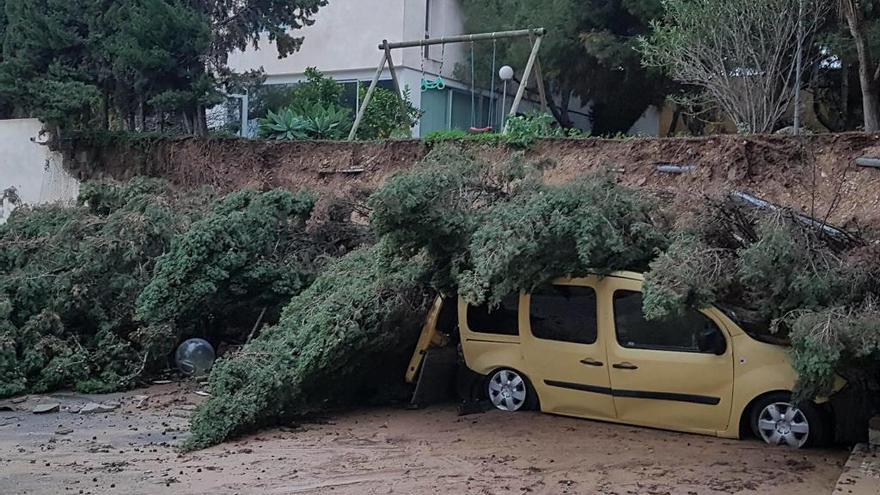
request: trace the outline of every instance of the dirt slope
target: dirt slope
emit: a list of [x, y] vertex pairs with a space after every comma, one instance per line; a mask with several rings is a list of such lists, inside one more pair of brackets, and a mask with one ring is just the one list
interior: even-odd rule
[[[880, 157], [880, 135], [850, 134], [819, 134], [800, 140], [784, 136], [718, 136], [705, 138], [544, 140], [526, 153], [528, 158], [549, 161], [548, 182], [563, 181], [592, 170], [615, 169], [623, 183], [667, 193], [670, 200], [739, 190], [824, 218], [839, 226], [880, 228], [880, 169], [855, 167], [854, 159], [861, 156]], [[316, 142], [273, 142], [232, 139], [195, 139], [159, 140], [148, 145], [119, 142], [97, 146], [82, 142], [74, 145], [65, 165], [81, 179], [111, 178], [123, 180], [136, 175], [160, 176], [186, 188], [209, 185], [225, 191], [245, 187], [265, 188], [278, 187], [297, 188], [306, 187], [339, 193], [377, 187], [391, 174], [412, 166], [430, 150], [420, 141], [396, 141], [369, 143]], [[503, 160], [520, 151], [471, 143], [460, 144], [491, 160]], [[667, 174], [656, 171], [659, 162], [695, 166], [690, 174]]]

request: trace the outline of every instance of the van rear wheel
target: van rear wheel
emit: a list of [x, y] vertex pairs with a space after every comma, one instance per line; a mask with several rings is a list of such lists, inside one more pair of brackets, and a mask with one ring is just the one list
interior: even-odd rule
[[535, 409], [537, 402], [537, 397], [527, 378], [515, 370], [507, 369], [501, 369], [494, 372], [487, 381], [487, 393], [490, 401], [498, 410], [513, 412], [523, 409]]

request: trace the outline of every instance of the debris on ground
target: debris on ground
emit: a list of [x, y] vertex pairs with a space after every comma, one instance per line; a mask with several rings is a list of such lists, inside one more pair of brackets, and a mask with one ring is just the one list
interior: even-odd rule
[[94, 414], [105, 413], [113, 411], [120, 406], [117, 404], [113, 404], [109, 403], [105, 404], [101, 404], [92, 402], [87, 404], [83, 406], [79, 409], [78, 414]]
[[33, 414], [44, 414], [58, 412], [60, 409], [60, 404], [56, 403], [47, 403], [43, 404], [39, 404], [33, 407]]

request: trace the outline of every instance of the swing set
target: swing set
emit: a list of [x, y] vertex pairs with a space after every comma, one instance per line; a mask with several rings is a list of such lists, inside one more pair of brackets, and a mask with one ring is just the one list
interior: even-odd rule
[[382, 53], [380, 61], [370, 86], [360, 107], [348, 138], [349, 142], [354, 140], [367, 108], [370, 103], [378, 85], [379, 80], [387, 65], [390, 71], [392, 82], [399, 99], [402, 111], [405, 115], [408, 110], [392, 59], [391, 50], [436, 45], [442, 45], [441, 64], [438, 77], [432, 80], [425, 79], [424, 54], [422, 60], [421, 92], [446, 89], [446, 84], [442, 76], [442, 68], [445, 61], [445, 45], [471, 42], [471, 133], [492, 132], [492, 126], [481, 128], [476, 127], [476, 98], [474, 48], [474, 42], [493, 40], [492, 81], [491, 95], [495, 96], [495, 72], [497, 40], [513, 38], [530, 38], [532, 49], [508, 116], [515, 116], [526, 91], [530, 76], [535, 73], [542, 111], [548, 112], [547, 100], [541, 72], [541, 66], [538, 56], [543, 37], [547, 33], [544, 28], [531, 29], [464, 35], [390, 43], [384, 39], [378, 48]]

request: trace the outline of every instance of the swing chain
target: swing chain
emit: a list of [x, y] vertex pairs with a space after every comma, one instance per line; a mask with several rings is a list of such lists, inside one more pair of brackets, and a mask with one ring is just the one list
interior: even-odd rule
[[425, 57], [423, 56], [421, 61], [422, 65], [422, 70], [421, 91], [424, 92], [430, 90], [443, 90], [447, 87], [443, 78], [442, 73], [445, 62], [445, 53], [446, 43], [441, 43], [441, 56], [440, 65], [438, 73], [438, 77], [434, 80], [425, 80], [425, 74], [424, 63]]

